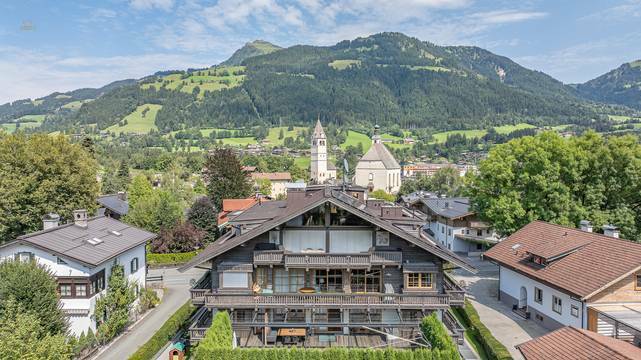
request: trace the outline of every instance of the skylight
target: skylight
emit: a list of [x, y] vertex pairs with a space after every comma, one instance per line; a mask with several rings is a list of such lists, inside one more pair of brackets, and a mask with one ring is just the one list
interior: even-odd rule
[[120, 236], [123, 235], [119, 232], [114, 230], [109, 231], [110, 233], [116, 236]]
[[103, 240], [99, 238], [93, 237], [95, 238], [89, 239], [88, 238], [87, 242], [92, 245], [97, 245], [103, 243]]

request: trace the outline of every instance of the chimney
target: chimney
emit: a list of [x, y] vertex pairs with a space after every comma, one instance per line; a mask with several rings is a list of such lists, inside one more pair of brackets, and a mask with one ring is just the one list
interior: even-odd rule
[[43, 230], [46, 230], [54, 228], [58, 226], [59, 224], [60, 217], [58, 214], [52, 213], [48, 213], [42, 218], [43, 224]]
[[73, 211], [74, 224], [79, 227], [83, 228], [87, 228], [88, 224], [87, 211], [86, 209], [81, 209], [77, 210]]
[[602, 227], [604, 235], [616, 238], [619, 238], [620, 233], [618, 228], [616, 226], [609, 224], [607, 224]]
[[122, 200], [123, 201], [127, 201], [127, 196], [126, 192], [122, 191], [119, 191], [117, 194], [118, 199]]
[[580, 226], [580, 230], [588, 232], [592, 232], [593, 230], [592, 224], [587, 220], [581, 220], [579, 224]]

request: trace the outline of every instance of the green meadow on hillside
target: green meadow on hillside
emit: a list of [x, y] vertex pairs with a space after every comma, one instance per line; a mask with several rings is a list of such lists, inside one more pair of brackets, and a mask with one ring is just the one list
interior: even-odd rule
[[371, 146], [371, 139], [365, 134], [349, 130], [347, 134], [345, 142], [340, 145], [341, 149], [345, 150], [348, 146], [352, 146], [356, 147], [360, 142], [363, 147], [363, 151], [366, 152]]
[[116, 134], [125, 133], [131, 133], [144, 134], [148, 133], [152, 130], [157, 130], [155, 123], [157, 113], [162, 107], [161, 105], [151, 104], [145, 104], [137, 107], [137, 109], [123, 119], [123, 121], [127, 120], [127, 124], [123, 126], [116, 124], [109, 127], [105, 130]]
[[[305, 129], [305, 127], [293, 127], [293, 130], [289, 131], [287, 126], [283, 126], [281, 127], [274, 127], [269, 129], [269, 132], [266, 138], [269, 142], [269, 146], [279, 146], [283, 144], [284, 138], [289, 137], [293, 138], [294, 140], [299, 136], [299, 132]], [[283, 139], [279, 139], [279, 135], [281, 130], [283, 131]]]
[[153, 86], [157, 89], [164, 86], [168, 89], [173, 90], [177, 90], [188, 93], [192, 93], [197, 86], [200, 90], [197, 98], [202, 98], [205, 91], [216, 91], [230, 88], [238, 86], [242, 83], [245, 77], [244, 72], [246, 67], [242, 66], [224, 66], [222, 67], [213, 67], [209, 69], [196, 71], [185, 74], [180, 73], [167, 75], [162, 77], [155, 82], [142, 84], [141, 87], [147, 89]]

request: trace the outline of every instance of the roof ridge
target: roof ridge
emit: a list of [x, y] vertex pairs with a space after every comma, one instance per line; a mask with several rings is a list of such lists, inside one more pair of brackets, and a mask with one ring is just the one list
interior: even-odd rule
[[[580, 329], [570, 325], [568, 327], [577, 332], [583, 336], [587, 338], [597, 342], [603, 346], [627, 359], [633, 359], [623, 353], [617, 348], [608, 345], [604, 340], [601, 336], [605, 336], [588, 330]], [[618, 339], [606, 337], [608, 339], [619, 341]], [[595, 335], [600, 335], [598, 336], [592, 336]]]
[[533, 223], [541, 223], [570, 230], [586, 234], [588, 234], [588, 236], [592, 236], [604, 239], [610, 240], [614, 240], [627, 243], [631, 243], [635, 245], [641, 246], [641, 243], [632, 240], [610, 236], [604, 234], [587, 231], [583, 230], [579, 228], [558, 224], [547, 221], [537, 219], [530, 223], [520, 228], [517, 232], [521, 230], [526, 226]]
[[[53, 227], [48, 229], [44, 229], [33, 232], [18, 236], [16, 239], [18, 240], [22, 240], [27, 239], [31, 237], [55, 231], [61, 229], [69, 227], [76, 224], [74, 222], [70, 222], [65, 224], [64, 224]], [[104, 215], [97, 215], [87, 219], [87, 222], [95, 220], [99, 218], [107, 217]]]

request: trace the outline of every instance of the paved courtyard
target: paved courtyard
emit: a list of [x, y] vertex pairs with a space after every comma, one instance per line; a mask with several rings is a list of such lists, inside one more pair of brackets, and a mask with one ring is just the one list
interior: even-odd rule
[[479, 314], [481, 320], [498, 340], [506, 346], [515, 359], [524, 359], [515, 346], [536, 337], [546, 334], [547, 330], [535, 323], [521, 318], [514, 314], [511, 308], [497, 300], [499, 267], [487, 261], [481, 261], [479, 257], [467, 258], [480, 271], [475, 275], [458, 268], [453, 274], [456, 279], [465, 283], [469, 299]]

